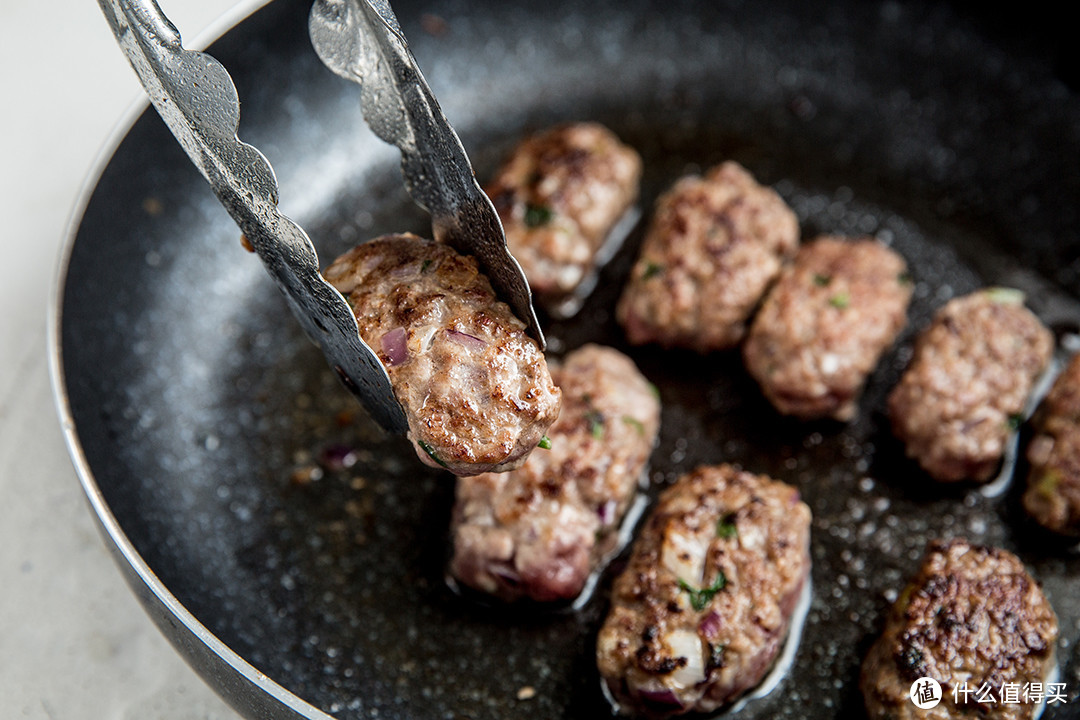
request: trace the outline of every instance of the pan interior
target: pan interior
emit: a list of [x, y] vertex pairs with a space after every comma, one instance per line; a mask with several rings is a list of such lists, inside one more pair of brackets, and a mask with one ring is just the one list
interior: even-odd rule
[[[611, 311], [642, 234], [639, 226], [576, 318], [546, 325], [554, 354], [595, 340], [627, 351], [661, 391], [665, 411], [650, 474], [654, 492], [699, 463], [732, 462], [795, 484], [813, 510], [813, 597], [799, 653], [778, 690], [744, 707], [742, 717], [846, 717], [859, 712], [858, 667], [889, 606], [933, 536], [963, 536], [1017, 551], [1042, 582], [1061, 619], [1063, 681], [1080, 688], [1073, 648], [1080, 628], [1080, 558], [1034, 531], [1016, 511], [1017, 484], [998, 495], [930, 485], [890, 438], [882, 401], [910, 356], [911, 336], [946, 299], [990, 283], [1027, 290], [1030, 305], [1063, 336], [1077, 329], [1079, 272], [1080, 110], [1037, 55], [1017, 60], [968, 18], [943, 5], [855, 3], [814, 10], [789, 2], [617, 2], [479, 3], [445, 0], [394, 3], [415, 53], [483, 180], [522, 133], [564, 120], [593, 119], [606, 123], [645, 157], [644, 210], [677, 177], [729, 158], [741, 161], [796, 209], [806, 238], [821, 232], [876, 235], [906, 256], [917, 282], [908, 330], [871, 379], [857, 420], [847, 425], [782, 420], [762, 399], [735, 352], [702, 356], [626, 346]], [[97, 483], [126, 534], [162, 581], [203, 624], [253, 665], [308, 702], [342, 718], [593, 718], [609, 712], [593, 665], [593, 640], [605, 610], [610, 571], [580, 611], [537, 614], [488, 606], [454, 594], [443, 581], [453, 480], [419, 465], [405, 441], [381, 433], [349, 396], [302, 333], [255, 257], [243, 252], [238, 233], [157, 118], [149, 113], [136, 122], [99, 180], [73, 246], [62, 307], [63, 368], [78, 435]], [[243, 104], [240, 136], [265, 151], [279, 175], [283, 211], [309, 230], [324, 264], [353, 244], [388, 231], [427, 232], [426, 219], [402, 190], [395, 153], [363, 127], [356, 91], [320, 66], [305, 36], [306, 3], [278, 0], [240, 25], [211, 50], [235, 77]]]

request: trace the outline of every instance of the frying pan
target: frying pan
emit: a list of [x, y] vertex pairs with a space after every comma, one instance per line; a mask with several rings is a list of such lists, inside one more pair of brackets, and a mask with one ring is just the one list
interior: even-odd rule
[[[607, 124], [645, 156], [644, 208], [677, 177], [731, 157], [778, 190], [798, 213], [805, 238], [820, 232], [876, 235], [906, 255], [917, 281], [909, 328], [870, 379], [857, 421], [799, 423], [780, 417], [765, 403], [734, 352], [706, 356], [626, 346], [611, 311], [642, 234], [639, 226], [576, 318], [546, 324], [553, 354], [596, 340], [625, 350], [662, 392], [662, 430], [649, 475], [653, 493], [699, 463], [730, 461], [793, 483], [813, 509], [813, 598], [796, 659], [777, 689], [740, 710], [741, 717], [859, 717], [858, 669], [890, 606], [932, 536], [961, 536], [1015, 550], [1041, 581], [1062, 622], [1059, 661], [1070, 702], [1047, 708], [1047, 719], [1079, 716], [1080, 559], [1073, 549], [1041, 534], [1015, 510], [1020, 483], [940, 488], [927, 481], [890, 437], [882, 405], [910, 355], [911, 336], [947, 298], [992, 283], [1021, 287], [1035, 311], [1064, 338], [1080, 319], [1080, 171], [1080, 103], [1045, 45], [951, 5], [900, 2], [811, 4], [785, 1], [553, 0], [544, 3], [398, 0], [394, 5], [415, 53], [483, 179], [523, 133], [566, 119], [595, 119]], [[55, 336], [58, 399], [76, 466], [107, 540], [135, 593], [178, 650], [241, 714], [254, 718], [596, 718], [611, 712], [599, 689], [592, 650], [614, 567], [580, 610], [537, 612], [487, 605], [454, 593], [444, 580], [452, 478], [418, 465], [406, 441], [383, 434], [337, 383], [232, 225], [156, 116], [148, 110], [125, 131], [92, 187], [63, 261]], [[254, 12], [210, 48], [234, 76], [243, 105], [240, 136], [266, 152], [280, 177], [282, 209], [310, 232], [324, 264], [355, 243], [391, 230], [427, 233], [426, 219], [403, 192], [395, 154], [364, 127], [355, 90], [319, 65], [306, 36], [307, 0], [278, 0]]]

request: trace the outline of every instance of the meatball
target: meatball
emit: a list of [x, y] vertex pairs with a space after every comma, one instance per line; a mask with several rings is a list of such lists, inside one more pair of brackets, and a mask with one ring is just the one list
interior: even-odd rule
[[1053, 531], [1070, 536], [1080, 536], [1080, 353], [1070, 362], [1056, 380], [1034, 416], [1035, 434], [1027, 448], [1027, 457], [1030, 463], [1028, 487], [1023, 498], [1024, 507], [1040, 524]]
[[503, 223], [510, 251], [519, 262], [539, 302], [558, 315], [574, 313], [595, 282], [595, 270], [612, 256], [626, 233], [613, 232], [619, 220], [628, 215], [637, 199], [642, 168], [641, 157], [607, 128], [594, 122], [560, 125], [527, 138], [516, 147], [486, 189]]
[[563, 407], [559, 418], [549, 431], [550, 449], [535, 451], [519, 469], [506, 473], [459, 478], [453, 520], [454, 553], [450, 570], [463, 584], [509, 601], [525, 598], [543, 602], [572, 599], [580, 594], [589, 576], [617, 548], [618, 528], [631, 503], [658, 433], [660, 405], [655, 391], [628, 357], [611, 348], [588, 345], [568, 355], [562, 365], [552, 365], [552, 373], [563, 394]]
[[382, 361], [409, 423], [408, 435], [422, 461], [462, 476], [511, 469], [523, 463], [558, 415], [561, 395], [551, 378], [542, 351], [505, 303], [498, 301], [488, 279], [480, 273], [475, 258], [461, 255], [447, 245], [406, 234], [384, 236], [357, 246], [334, 261], [325, 272], [326, 279], [346, 297], [358, 321], [360, 335]]
[[663, 492], [635, 544], [627, 568], [614, 582], [610, 611], [596, 641], [599, 671], [615, 699], [626, 708], [657, 717], [694, 711], [709, 712], [729, 703], [762, 680], [778, 654], [810, 569], [809, 542], [810, 511], [793, 487], [761, 475], [746, 473], [728, 465], [699, 467]]
[[989, 289], [951, 300], [938, 311], [930, 325], [916, 341], [913, 360], [888, 398], [888, 410], [894, 434], [906, 445], [906, 451], [932, 476], [940, 481], [989, 480], [1000, 462], [1009, 435], [1022, 419], [1028, 397], [1039, 375], [1046, 369], [1053, 351], [1053, 336], [1023, 304], [1023, 295], [1015, 290]]
[[[1042, 682], [1054, 664], [1054, 648], [1058, 629], [1056, 615], [1041, 590], [1016, 556], [1003, 550], [972, 545], [963, 540], [932, 542], [917, 576], [897, 600], [888, 617], [883, 634], [870, 649], [862, 668], [861, 687], [870, 720], [918, 718], [936, 720], [970, 716], [990, 720], [1017, 720], [1034, 716], [1034, 703], [1001, 702], [1004, 685]], [[910, 699], [911, 685], [924, 676], [941, 683], [941, 702], [933, 709], [918, 709]]]
[[853, 419], [865, 380], [905, 325], [913, 287], [903, 257], [872, 238], [848, 239], [826, 235], [801, 247], [792, 266], [786, 268], [768, 295], [753, 323], [743, 349], [746, 366], [767, 397], [780, 412], [806, 419], [828, 417], [843, 421]]
[[800, 235], [796, 216], [772, 189], [759, 185], [749, 172], [735, 162], [725, 162], [702, 176], [683, 177], [657, 201], [655, 213], [629, 281], [617, 307], [617, 316], [632, 344], [656, 343], [668, 347], [682, 347], [704, 352], [734, 347], [744, 336], [748, 318], [766, 290], [780, 272], [782, 263], [795, 252]]

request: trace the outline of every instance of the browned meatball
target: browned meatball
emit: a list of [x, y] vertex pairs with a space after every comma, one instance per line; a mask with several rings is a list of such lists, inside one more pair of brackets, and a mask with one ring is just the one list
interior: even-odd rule
[[559, 413], [560, 393], [552, 381], [542, 351], [507, 305], [497, 300], [488, 279], [480, 273], [474, 257], [460, 255], [447, 245], [408, 235], [387, 235], [357, 246], [334, 261], [324, 275], [347, 298], [358, 321], [360, 335], [385, 365], [396, 396], [405, 410], [410, 437], [421, 460], [462, 476], [518, 467], [539, 442]]
[[[1001, 703], [1004, 684], [1042, 682], [1054, 664], [1054, 648], [1058, 630], [1057, 618], [1041, 590], [1017, 557], [1003, 550], [972, 545], [963, 540], [932, 542], [916, 578], [904, 591], [889, 614], [883, 634], [871, 648], [862, 668], [861, 687], [870, 720], [905, 720], [909, 719], [942, 720], [967, 716], [996, 720], [1018, 720], [1032, 717], [1036, 705], [1022, 702]], [[910, 698], [911, 684], [926, 676], [941, 684], [941, 702], [934, 708], [918, 709]], [[992, 691], [991, 702], [978, 702], [980, 689]]]
[[453, 522], [454, 554], [451, 564], [451, 573], [466, 585], [509, 601], [525, 597], [540, 601], [566, 600], [579, 596], [589, 576], [616, 547], [619, 526], [631, 503], [658, 433], [660, 405], [655, 392], [630, 359], [612, 348], [588, 345], [568, 355], [562, 365], [552, 365], [552, 375], [563, 393], [563, 407], [558, 421], [549, 429], [550, 449], [535, 451], [517, 471], [458, 479]]
[[663, 492], [635, 544], [625, 571], [615, 580], [609, 614], [598, 636], [597, 651], [599, 671], [614, 697], [622, 706], [650, 715], [668, 715], [693, 711], [708, 712], [727, 704], [760, 682], [777, 656], [810, 568], [809, 543], [810, 512], [793, 486], [723, 465], [698, 468]]
[[906, 449], [932, 477], [943, 481], [990, 480], [1001, 459], [1009, 435], [1021, 418], [1034, 383], [1047, 366], [1053, 350], [1053, 336], [1023, 304], [1023, 295], [1015, 290], [989, 289], [951, 300], [938, 311], [929, 327], [918, 337], [910, 365], [888, 398], [888, 409], [894, 434], [906, 444]]
[[705, 352], [733, 347], [743, 338], [748, 318], [769, 285], [780, 272], [783, 261], [793, 254], [800, 238], [797, 217], [772, 189], [759, 185], [749, 172], [735, 162], [725, 162], [702, 176], [683, 177], [659, 199], [638, 260], [616, 311], [631, 344], [656, 343], [669, 347], [683, 347]]
[[849, 239], [825, 235], [801, 247], [792, 266], [788, 267], [768, 295], [755, 319], [743, 349], [747, 368], [759, 383], [765, 395], [780, 412], [804, 418], [830, 417], [844, 421], [852, 419], [866, 378], [906, 324], [912, 288], [905, 261], [899, 254], [871, 238]]
[[1027, 490], [1023, 498], [1025, 508], [1042, 525], [1053, 531], [1070, 536], [1080, 536], [1080, 354], [1074, 356], [1059, 376], [1037, 411], [1034, 422], [1036, 433], [1027, 448], [1027, 457], [1031, 465]]
[[517, 146], [485, 190], [491, 198], [505, 229], [509, 248], [522, 267], [534, 293], [542, 304], [563, 314], [575, 311], [583, 295], [591, 290], [597, 265], [607, 261], [614, 250], [605, 243], [618, 221], [631, 209], [638, 196], [642, 165], [640, 156], [607, 128], [594, 122], [560, 125], [527, 138]]

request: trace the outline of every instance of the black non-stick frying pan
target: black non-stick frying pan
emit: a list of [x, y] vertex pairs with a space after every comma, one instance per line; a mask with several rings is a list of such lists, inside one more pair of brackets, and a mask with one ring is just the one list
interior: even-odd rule
[[[1020, 482], [991, 490], [930, 484], [889, 436], [882, 400], [910, 355], [911, 336], [947, 298], [992, 283], [1024, 288], [1031, 307], [1064, 338], [1080, 321], [1080, 99], [1055, 72], [1049, 52], [1007, 23], [986, 22], [955, 6], [909, 2], [811, 4], [792, 1], [577, 0], [519, 1], [401, 0], [394, 7], [423, 69], [484, 180], [521, 134], [566, 119], [595, 119], [607, 124], [645, 156], [644, 208], [680, 174], [734, 158], [778, 190], [798, 213], [806, 237], [822, 232], [876, 235], [906, 255], [917, 281], [909, 329], [871, 378], [858, 419], [848, 425], [783, 420], [762, 399], [735, 352], [709, 355], [626, 347], [611, 310], [642, 233], [639, 227], [576, 319], [546, 324], [554, 354], [594, 340], [628, 351], [663, 394], [663, 427], [649, 473], [654, 491], [698, 463], [730, 461], [796, 484], [813, 510], [813, 599], [797, 655], [778, 688], [740, 710], [741, 718], [859, 717], [858, 667], [888, 608], [933, 536], [962, 536], [1016, 550], [1041, 581], [1062, 622], [1059, 659], [1070, 702], [1047, 709], [1046, 718], [1080, 717], [1080, 556], [1035, 530], [1015, 508]], [[499, 608], [456, 595], [443, 580], [453, 478], [420, 466], [407, 443], [375, 428], [306, 340], [256, 258], [242, 250], [238, 232], [154, 113], [148, 110], [134, 123], [101, 173], [70, 246], [58, 301], [58, 387], [76, 464], [117, 559], [144, 605], [181, 652], [241, 713], [253, 718], [595, 718], [609, 715], [592, 660], [595, 634], [605, 611], [610, 570], [582, 610], [543, 613]], [[307, 0], [279, 0], [255, 12], [210, 48], [235, 77], [242, 102], [241, 136], [266, 152], [279, 175], [283, 210], [309, 231], [324, 263], [356, 242], [390, 231], [427, 232], [426, 219], [402, 190], [395, 151], [376, 140], [362, 123], [356, 89], [321, 67], [306, 37]]]

